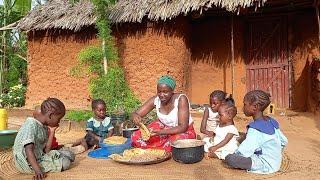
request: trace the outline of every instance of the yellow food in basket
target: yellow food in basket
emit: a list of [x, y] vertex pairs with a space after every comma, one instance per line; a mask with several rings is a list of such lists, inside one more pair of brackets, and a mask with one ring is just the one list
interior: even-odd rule
[[140, 126], [141, 136], [144, 141], [146, 141], [150, 139], [151, 134], [148, 128], [142, 123], [140, 123]]
[[118, 154], [112, 154], [108, 156], [110, 157], [108, 158], [118, 161], [129, 161], [130, 159], [131, 158], [126, 158]]
[[128, 139], [121, 136], [113, 136], [106, 138], [104, 141], [104, 143], [109, 144], [124, 144], [127, 140]]
[[160, 149], [150, 149], [132, 148], [134, 149], [129, 149], [124, 151], [122, 156], [118, 154], [113, 154], [108, 157], [110, 158], [117, 161], [131, 161], [140, 162], [156, 160], [164, 156], [165, 155], [165, 151]]

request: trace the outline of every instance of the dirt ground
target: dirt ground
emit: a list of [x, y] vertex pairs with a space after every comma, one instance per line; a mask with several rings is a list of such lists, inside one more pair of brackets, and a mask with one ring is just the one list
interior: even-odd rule
[[[213, 159], [204, 159], [200, 162], [195, 164], [180, 164], [171, 159], [163, 163], [152, 165], [139, 166], [119, 164], [110, 160], [95, 159], [87, 157], [87, 152], [77, 156], [76, 161], [72, 166], [70, 170], [60, 173], [49, 173], [47, 179], [205, 179], [265, 179], [315, 179], [320, 179], [320, 169], [319, 165], [320, 159], [320, 115], [315, 115], [311, 113], [305, 113], [287, 112], [286, 115], [274, 115], [279, 120], [281, 129], [288, 138], [289, 143], [285, 151], [282, 166], [280, 172], [269, 175], [260, 175], [248, 173], [244, 171], [229, 169], [219, 160]], [[31, 179], [33, 175], [25, 175], [17, 172], [12, 165], [12, 159], [10, 150], [2, 150], [0, 153], [0, 179]], [[84, 133], [80, 128], [72, 128], [69, 132], [67, 126], [63, 126], [56, 134], [59, 143], [68, 143], [75, 139], [82, 137]], [[26, 116], [33, 113], [27, 110], [11, 110], [9, 113], [9, 128], [16, 129], [22, 124]], [[243, 132], [250, 119], [246, 118], [241, 114], [234, 120], [238, 130]], [[193, 114], [195, 122], [195, 126], [198, 132], [201, 120], [201, 114]]]

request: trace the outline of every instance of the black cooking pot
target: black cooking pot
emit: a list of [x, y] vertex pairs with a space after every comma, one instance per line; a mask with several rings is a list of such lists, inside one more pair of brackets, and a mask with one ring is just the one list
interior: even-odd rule
[[131, 134], [132, 135], [134, 131], [138, 130], [140, 128], [133, 127], [135, 128], [127, 128], [122, 130], [122, 136], [126, 138], [131, 138]]
[[202, 160], [204, 156], [204, 142], [200, 140], [194, 139], [184, 139], [182, 140], [177, 140], [172, 143], [172, 155], [174, 160], [181, 163], [189, 164], [198, 162]]

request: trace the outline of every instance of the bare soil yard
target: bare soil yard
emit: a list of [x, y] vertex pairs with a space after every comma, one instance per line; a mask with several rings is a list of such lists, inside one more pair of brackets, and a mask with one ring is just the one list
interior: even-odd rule
[[[105, 160], [89, 158], [86, 153], [78, 155], [75, 162], [70, 170], [60, 173], [49, 173], [47, 179], [205, 179], [291, 179], [316, 179], [320, 179], [320, 115], [315, 115], [311, 113], [293, 113], [288, 112], [287, 115], [276, 115], [276, 119], [278, 119], [282, 130], [289, 140], [288, 146], [285, 150], [282, 167], [280, 172], [269, 175], [259, 175], [248, 173], [244, 171], [229, 169], [219, 160], [213, 159], [205, 159], [198, 163], [194, 164], [181, 164], [174, 161], [173, 159], [159, 164], [143, 166], [136, 166], [119, 164], [110, 160]], [[12, 162], [12, 151], [3, 149], [0, 153], [0, 179], [31, 179], [32, 175], [19, 174], [14, 168]], [[84, 136], [84, 130], [81, 130], [81, 125], [68, 131], [67, 127], [68, 123], [64, 123], [56, 135], [58, 139], [59, 143], [67, 143]], [[26, 116], [32, 114], [32, 111], [24, 110], [11, 110], [9, 113], [9, 127], [16, 130], [23, 122]], [[243, 132], [246, 128], [246, 124], [251, 120], [240, 114], [234, 121], [239, 131]], [[201, 115], [197, 114], [193, 114], [195, 121], [195, 126], [198, 132], [201, 120]], [[74, 122], [71, 126], [75, 126]]]

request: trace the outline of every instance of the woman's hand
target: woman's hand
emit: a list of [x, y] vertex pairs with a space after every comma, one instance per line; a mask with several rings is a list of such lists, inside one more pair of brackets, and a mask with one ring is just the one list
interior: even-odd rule
[[132, 114], [132, 119], [135, 124], [139, 126], [140, 122], [141, 124], [141, 119], [142, 119], [140, 115], [135, 112], [133, 113]]
[[161, 131], [163, 130], [157, 129], [150, 129], [151, 136], [161, 135]]
[[33, 178], [35, 180], [41, 180], [45, 178], [46, 178], [46, 173], [44, 173], [40, 170], [41, 171], [35, 171], [35, 174]]

